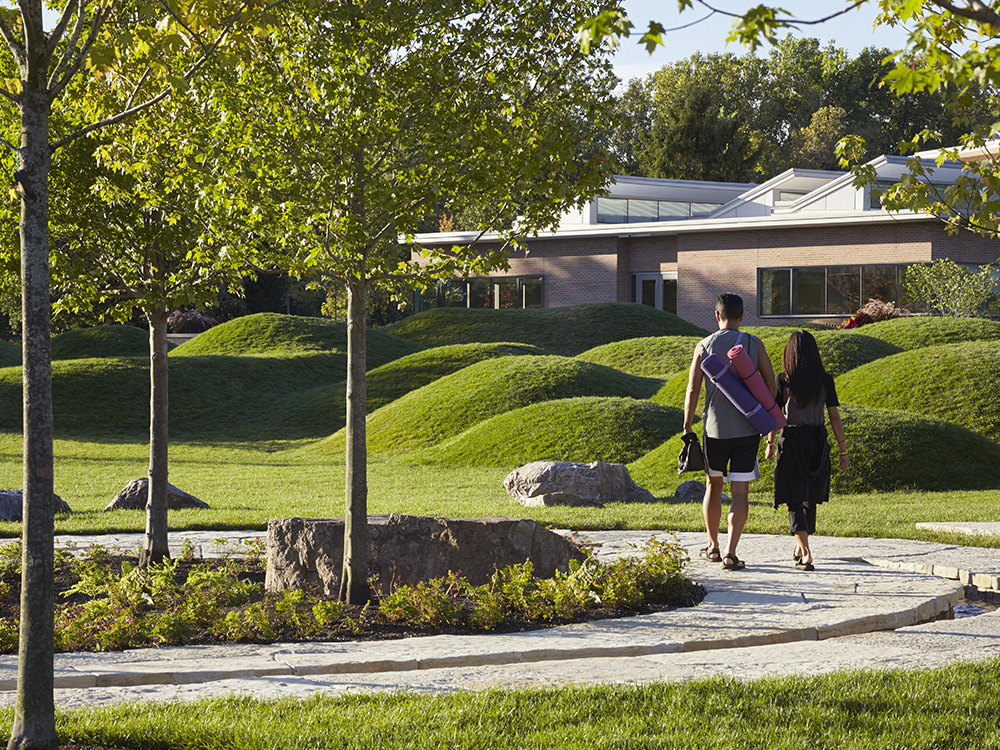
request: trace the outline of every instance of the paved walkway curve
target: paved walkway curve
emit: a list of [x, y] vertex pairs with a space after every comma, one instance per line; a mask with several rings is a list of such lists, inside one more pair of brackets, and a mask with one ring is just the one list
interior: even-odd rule
[[[479, 688], [682, 680], [721, 674], [746, 679], [769, 675], [808, 674], [851, 668], [920, 668], [1000, 656], [1000, 611], [962, 619], [949, 619], [953, 606], [963, 598], [965, 585], [1000, 590], [1000, 550], [910, 541], [814, 537], [812, 544], [817, 571], [808, 573], [793, 569], [791, 537], [746, 535], [739, 546], [748, 568], [732, 573], [696, 557], [703, 535], [684, 532], [676, 536], [693, 558], [689, 574], [709, 591], [698, 607], [629, 618], [583, 623], [517, 634], [415, 637], [393, 641], [173, 647], [97, 654], [77, 653], [56, 655], [56, 701], [61, 708], [138, 700], [184, 700], [234, 693], [266, 698], [383, 690], [444, 691]], [[198, 554], [213, 556], [261, 534], [246, 532], [177, 532], [170, 541], [179, 550], [185, 538]], [[635, 553], [646, 540], [662, 532], [583, 532], [602, 558]], [[13, 703], [16, 678], [16, 656], [0, 656], [0, 704]], [[140, 537], [58, 539], [77, 549], [99, 541], [110, 547], [131, 548]]]

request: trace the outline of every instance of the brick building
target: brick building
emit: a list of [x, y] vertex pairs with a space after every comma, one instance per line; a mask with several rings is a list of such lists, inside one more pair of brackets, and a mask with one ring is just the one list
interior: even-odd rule
[[[591, 302], [630, 301], [668, 310], [693, 323], [712, 327], [714, 298], [723, 291], [739, 293], [745, 301], [745, 324], [795, 324], [806, 320], [833, 323], [853, 313], [870, 298], [901, 303], [906, 266], [942, 258], [969, 265], [998, 264], [1000, 243], [966, 232], [948, 235], [941, 221], [919, 213], [882, 211], [870, 187], [856, 188], [849, 173], [792, 169], [760, 185], [617, 177], [609, 193], [566, 217], [553, 232], [529, 240], [527, 250], [511, 255], [509, 271], [486, 278], [453, 281], [421, 296], [417, 308], [439, 305], [479, 307], [557, 307]], [[906, 171], [906, 158], [883, 156], [873, 161], [880, 185], [897, 182]], [[473, 235], [461, 233], [418, 234], [418, 242], [428, 248], [470, 243]], [[961, 171], [961, 163], [947, 162], [933, 171], [933, 184], [950, 185]]]

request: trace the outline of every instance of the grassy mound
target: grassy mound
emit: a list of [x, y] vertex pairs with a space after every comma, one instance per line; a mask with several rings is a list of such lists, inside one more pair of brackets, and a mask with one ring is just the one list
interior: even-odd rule
[[[318, 353], [284, 357], [204, 357], [170, 358], [170, 433], [173, 438], [235, 440], [289, 439], [327, 435], [344, 425], [343, 388], [329, 385], [343, 376], [344, 354]], [[106, 438], [110, 436], [143, 440], [148, 438], [149, 402], [149, 364], [141, 358], [103, 358], [56, 361], [52, 364], [54, 424], [57, 434]], [[0, 373], [0, 429], [17, 430], [21, 428], [21, 368], [8, 368]], [[330, 395], [325, 400], [313, 397], [320, 391]]]
[[626, 303], [595, 303], [561, 308], [510, 310], [493, 310], [446, 308], [427, 311], [385, 327], [385, 331], [432, 347], [460, 343], [514, 341], [538, 346], [553, 354], [572, 356], [606, 343], [640, 336], [704, 336], [708, 332], [671, 314], [641, 305]]
[[1000, 322], [976, 318], [933, 317], [920, 316], [916, 317], [892, 319], [871, 324], [846, 332], [850, 335], [862, 335], [878, 338], [894, 345], [903, 350], [911, 350], [931, 346], [968, 341], [989, 340], [1000, 340]]
[[844, 374], [836, 380], [840, 401], [868, 406], [910, 411], [951, 421], [1000, 443], [1000, 359], [996, 357], [997, 344], [992, 341], [974, 341], [912, 350], [868, 364]]
[[18, 367], [22, 365], [21, 348], [18, 344], [4, 340], [0, 340], [0, 367]]
[[670, 373], [689, 369], [695, 346], [703, 336], [661, 336], [628, 339], [599, 346], [577, 355], [578, 359], [608, 366], [635, 375], [647, 377], [663, 377]]
[[[414, 391], [372, 413], [367, 422], [368, 449], [370, 453], [403, 453], [431, 446], [459, 434], [475, 424], [501, 413], [542, 401], [583, 396], [609, 396], [647, 398], [658, 386], [658, 381], [631, 376], [606, 367], [563, 357], [526, 355], [488, 360], [474, 364]], [[339, 454], [345, 438], [342, 432], [326, 440], [323, 447]]]
[[[685, 370], [668, 375], [659, 390], [651, 397], [654, 402], [683, 410], [689, 376], [689, 372]], [[704, 412], [704, 388], [702, 388], [695, 414], [699, 416]]]
[[541, 402], [498, 415], [475, 425], [447, 444], [429, 449], [424, 455], [435, 462], [506, 467], [513, 468], [536, 460], [597, 461], [628, 463], [659, 445], [682, 428], [682, 412], [643, 400], [622, 398], [581, 397]]
[[[216, 326], [179, 346], [172, 352], [172, 356], [215, 355], [280, 355], [310, 352], [347, 352], [346, 323], [322, 318], [315, 318], [268, 313], [259, 313], [238, 318]], [[398, 358], [425, 348], [406, 339], [387, 334], [380, 330], [367, 329], [367, 367], [372, 369]]]
[[536, 347], [512, 343], [478, 344], [474, 343], [437, 347], [410, 354], [370, 371], [367, 376], [367, 410], [370, 412], [395, 400], [409, 392], [478, 362], [504, 356], [533, 354], [540, 355], [546, 352]]
[[[899, 347], [880, 338], [823, 327], [809, 329], [815, 338], [826, 369], [835, 377], [840, 374], [862, 365], [897, 353], [903, 350]], [[782, 360], [784, 349], [790, 336], [797, 328], [789, 326], [776, 326], [774, 327], [749, 327], [745, 330], [759, 336], [764, 343], [776, 374], [783, 369]]]
[[93, 328], [70, 330], [56, 336], [51, 341], [51, 360], [63, 360], [87, 358], [126, 357], [149, 357], [149, 332], [132, 326], [116, 325], [107, 325]]
[[[920, 490], [967, 490], [1000, 488], [1000, 478], [995, 467], [1000, 464], [1000, 445], [951, 422], [902, 411], [846, 405], [840, 409], [852, 465], [846, 474], [841, 474], [833, 460], [832, 493], [839, 494], [882, 492], [907, 489]], [[630, 464], [629, 469], [635, 481], [660, 497], [672, 495], [680, 483], [689, 479], [705, 480], [701, 473], [687, 473], [678, 477], [676, 471], [677, 459], [682, 443], [680, 435], [675, 435], [659, 447]], [[773, 462], [763, 460], [763, 439], [759, 459], [762, 478], [751, 484], [751, 491], [758, 492], [773, 492]], [[831, 430], [829, 437], [832, 451], [837, 447]]]

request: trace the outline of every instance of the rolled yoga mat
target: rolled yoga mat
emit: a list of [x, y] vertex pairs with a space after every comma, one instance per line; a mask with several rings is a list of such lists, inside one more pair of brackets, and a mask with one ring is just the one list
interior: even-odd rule
[[713, 353], [704, 358], [701, 363], [702, 370], [728, 399], [733, 403], [759, 433], [766, 434], [776, 429], [777, 425], [776, 421], [758, 401], [735, 372], [730, 360], [724, 360]]
[[765, 384], [755, 364], [751, 359], [744, 346], [738, 345], [728, 350], [728, 356], [737, 374], [757, 401], [761, 404], [776, 422], [776, 427], [780, 429], [785, 426], [786, 422], [785, 416], [774, 400], [773, 396]]

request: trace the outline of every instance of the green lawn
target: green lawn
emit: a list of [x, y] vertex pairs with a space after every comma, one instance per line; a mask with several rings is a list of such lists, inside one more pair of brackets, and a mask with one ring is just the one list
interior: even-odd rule
[[[747, 683], [718, 677], [686, 683], [487, 691], [439, 695], [386, 694], [266, 701], [235, 697], [191, 704], [133, 703], [60, 713], [56, 722], [61, 741], [168, 750], [289, 750], [307, 748], [355, 750], [457, 750], [531, 750], [539, 747], [566, 750], [633, 750], [715, 748], [730, 750], [902, 750], [995, 750], [1000, 747], [1000, 682], [996, 680], [1000, 659], [976, 664], [961, 664], [922, 672], [854, 671], [808, 677], [758, 679]], [[0, 732], [9, 731], [12, 712], [0, 712]]]
[[[242, 444], [174, 441], [171, 447], [170, 482], [210, 503], [212, 509], [170, 511], [171, 529], [265, 529], [270, 517], [316, 517], [344, 515], [344, 461], [306, 442]], [[702, 528], [700, 501], [675, 501], [667, 490], [653, 491], [661, 497], [654, 503], [612, 503], [603, 508], [523, 508], [508, 498], [501, 484], [511, 467], [468, 466], [414, 458], [372, 458], [369, 469], [369, 512], [466, 517], [497, 515], [528, 517], [559, 528], [598, 529], [657, 529], [697, 531]], [[1000, 546], [1000, 539], [931, 533], [914, 528], [917, 521], [1000, 521], [1000, 491], [951, 491], [935, 492], [904, 491], [837, 495], [819, 511], [819, 532], [825, 535], [909, 538], [983, 546]], [[130, 480], [144, 475], [148, 462], [147, 448], [139, 443], [56, 440], [55, 491], [72, 506], [74, 513], [56, 517], [56, 534], [143, 531], [145, 519], [143, 511], [102, 512], [106, 504]], [[747, 533], [787, 533], [787, 514], [772, 508], [769, 492], [754, 492]], [[20, 487], [21, 439], [16, 433], [0, 433], [0, 486]], [[675, 464], [662, 466], [662, 485], [677, 485]], [[0, 523], [0, 536], [19, 535], [20, 523]]]

